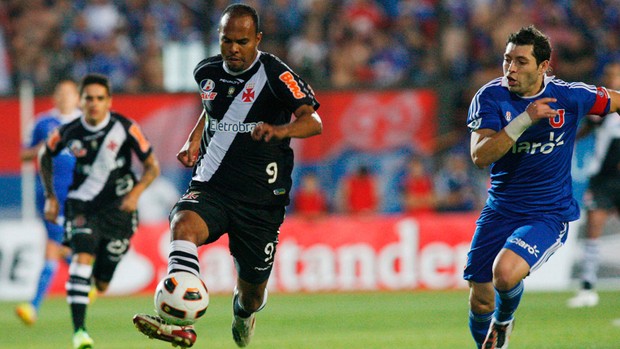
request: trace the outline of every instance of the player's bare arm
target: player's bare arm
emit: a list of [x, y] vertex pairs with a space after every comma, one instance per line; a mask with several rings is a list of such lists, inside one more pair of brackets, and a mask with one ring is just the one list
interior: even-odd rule
[[302, 105], [295, 112], [295, 119], [290, 123], [283, 125], [274, 125], [263, 123], [260, 124], [255, 127], [252, 133], [252, 138], [257, 141], [262, 140], [268, 143], [271, 139], [298, 138], [305, 138], [320, 134], [322, 131], [322, 122], [319, 115], [311, 105]]
[[620, 113], [620, 92], [615, 90], [607, 89], [608, 92], [610, 97], [610, 113], [616, 112]]
[[44, 141], [43, 141], [38, 144], [32, 147], [26, 148], [21, 151], [20, 156], [21, 160], [24, 161], [29, 161], [36, 160], [41, 147], [44, 146]]
[[[498, 132], [490, 129], [483, 129], [477, 130], [471, 134], [470, 149], [470, 153], [472, 160], [477, 167], [483, 168], [498, 160], [506, 154], [514, 144], [519, 135], [525, 131], [528, 127], [542, 119], [556, 117], [557, 111], [549, 106], [549, 103], [556, 102], [555, 98], [546, 97], [537, 100], [529, 104], [525, 112], [513, 120], [520, 127], [516, 131], [509, 128], [516, 128], [510, 125]], [[520, 118], [525, 120], [516, 120]]]
[[119, 208], [124, 211], [131, 212], [135, 211], [137, 208], [139, 198], [143, 192], [160, 174], [160, 168], [158, 160], [152, 152], [145, 160], [143, 163], [143, 174], [138, 182], [124, 198]]
[[44, 218], [51, 222], [56, 222], [59, 212], [59, 204], [55, 192], [53, 182], [53, 168], [52, 157], [45, 147], [41, 147], [38, 156], [39, 168], [39, 172], [45, 192]]
[[180, 150], [177, 154], [177, 158], [184, 166], [189, 167], [193, 167], [197, 159], [199, 150], [202, 133], [204, 129], [206, 117], [206, 113], [204, 109], [196, 124], [190, 133], [187, 140]]

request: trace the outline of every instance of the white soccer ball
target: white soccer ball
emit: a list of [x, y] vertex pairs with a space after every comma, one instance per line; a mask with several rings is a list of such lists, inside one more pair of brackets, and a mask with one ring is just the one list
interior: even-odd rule
[[202, 280], [189, 272], [176, 272], [167, 276], [161, 280], [156, 289], [154, 298], [155, 308], [158, 314], [169, 323], [181, 326], [186, 326], [195, 323], [206, 312], [209, 302], [209, 296], [207, 288]]

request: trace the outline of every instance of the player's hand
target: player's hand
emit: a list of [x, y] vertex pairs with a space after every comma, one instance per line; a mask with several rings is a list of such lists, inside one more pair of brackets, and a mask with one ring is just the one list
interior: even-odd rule
[[54, 196], [50, 196], [46, 198], [44, 206], [44, 218], [48, 221], [57, 224], [57, 219], [59, 212], [59, 203], [56, 197]]
[[535, 122], [540, 119], [549, 118], [553, 118], [558, 114], [557, 110], [550, 108], [549, 104], [557, 101], [557, 98], [546, 97], [537, 100], [531, 103], [527, 106], [526, 111], [534, 123]]
[[285, 130], [281, 127], [272, 125], [265, 123], [260, 123], [255, 126], [252, 132], [251, 137], [256, 141], [263, 141], [268, 142], [272, 139], [283, 139], [285, 136]]
[[120, 206], [119, 207], [120, 210], [126, 212], [132, 212], [137, 210], [139, 197], [132, 191], [131, 191], [124, 196]]
[[198, 156], [197, 156], [199, 148], [199, 142], [193, 142], [187, 141], [176, 155], [179, 162], [180, 162], [186, 167], [193, 167], [195, 164]]

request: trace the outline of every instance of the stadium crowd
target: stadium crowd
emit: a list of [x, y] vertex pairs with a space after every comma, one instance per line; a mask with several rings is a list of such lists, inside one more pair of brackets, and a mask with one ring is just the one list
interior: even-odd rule
[[[501, 74], [498, 68], [507, 35], [521, 27], [526, 19], [549, 35], [554, 45], [552, 64], [553, 73], [568, 81], [599, 82], [604, 64], [620, 59], [620, 2], [613, 0], [527, 0], [523, 1], [493, 0], [246, 0], [261, 14], [263, 37], [260, 49], [276, 54], [317, 89], [388, 89], [414, 87], [429, 87], [441, 90], [440, 144], [447, 148], [437, 150], [444, 156], [451, 150], [463, 151], [467, 146], [468, 138], [463, 129], [468, 106], [474, 92], [485, 82]], [[15, 95], [21, 80], [31, 80], [37, 94], [48, 94], [59, 81], [66, 78], [78, 80], [87, 73], [98, 72], [108, 76], [116, 93], [139, 93], [165, 91], [164, 53], [170, 44], [201, 45], [209, 55], [219, 52], [216, 28], [223, 9], [234, 0], [7, 0], [0, 2], [0, 95]], [[431, 172], [441, 180], [442, 157], [430, 160]], [[437, 184], [437, 191], [448, 186]], [[477, 183], [476, 187], [485, 187], [487, 183]]]
[[[602, 67], [607, 61], [620, 58], [620, 2], [610, 0], [528, 0], [524, 1], [490, 0], [346, 0], [248, 0], [262, 15], [264, 38], [261, 48], [282, 58], [317, 88], [385, 88], [434, 85], [439, 79], [454, 81], [468, 80], [476, 87], [490, 75], [497, 75], [498, 52], [502, 52], [506, 35], [521, 26], [524, 17], [548, 34], [555, 45], [553, 69], [565, 80], [595, 81], [600, 75]], [[200, 42], [215, 53], [217, 20], [229, 0], [126, 0], [8, 0], [0, 2], [0, 94], [14, 94], [19, 81], [29, 78], [40, 93], [49, 93], [60, 79], [69, 77], [77, 80], [87, 72], [98, 72], [110, 76], [116, 92], [146, 92], [163, 90], [162, 52], [169, 43]]]

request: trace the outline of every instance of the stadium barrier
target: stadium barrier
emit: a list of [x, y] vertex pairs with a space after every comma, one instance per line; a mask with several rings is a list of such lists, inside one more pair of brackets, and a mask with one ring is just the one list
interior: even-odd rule
[[[393, 215], [353, 216], [327, 216], [313, 221], [290, 215], [282, 226], [276, 260], [269, 286], [274, 292], [296, 292], [384, 290], [414, 290], [419, 289], [438, 290], [467, 288], [467, 284], [462, 279], [462, 272], [477, 214], [429, 214], [417, 216]], [[43, 256], [43, 226], [37, 222], [3, 221], [0, 230], [0, 300], [27, 299], [34, 291]], [[120, 265], [110, 287], [109, 294], [116, 295], [152, 292], [158, 281], [166, 272], [170, 236], [167, 221], [141, 225], [132, 240], [132, 248]], [[227, 247], [228, 240], [225, 235], [217, 242], [199, 249], [201, 271], [211, 293], [228, 293], [234, 287], [236, 276], [233, 263]], [[570, 284], [574, 237], [542, 268], [526, 281], [528, 289], [566, 289]], [[67, 266], [63, 263], [50, 290], [51, 294], [64, 294], [64, 283], [67, 277]]]

